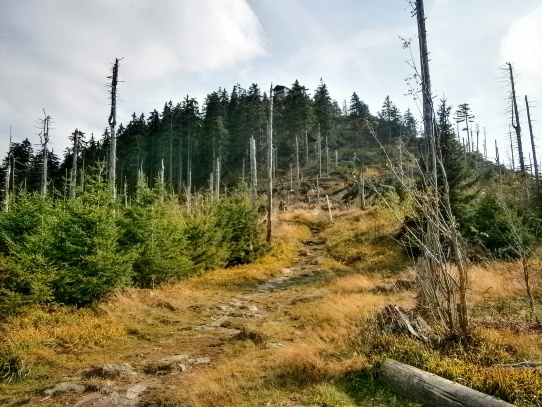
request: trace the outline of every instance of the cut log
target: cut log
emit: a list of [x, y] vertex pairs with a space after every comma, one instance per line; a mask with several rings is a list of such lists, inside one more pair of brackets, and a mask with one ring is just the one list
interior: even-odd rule
[[391, 391], [409, 399], [422, 403], [426, 406], [443, 407], [513, 407], [514, 405], [472, 389], [463, 385], [454, 382], [397, 361], [389, 359], [383, 363], [380, 373], [383, 381]]

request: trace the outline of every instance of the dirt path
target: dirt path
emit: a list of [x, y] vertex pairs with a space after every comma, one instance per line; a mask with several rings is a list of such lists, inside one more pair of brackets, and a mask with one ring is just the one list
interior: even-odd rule
[[[172, 329], [170, 337], [159, 337], [144, 344], [138, 354], [121, 357], [125, 364], [112, 364], [98, 369], [94, 368], [80, 372], [82, 377], [92, 378], [93, 391], [78, 398], [73, 405], [80, 407], [97, 406], [132, 406], [141, 405], [143, 399], [148, 399], [148, 393], [158, 393], [164, 389], [183, 391], [183, 375], [195, 376], [202, 371], [211, 371], [236, 340], [250, 340], [264, 348], [270, 349], [288, 346], [261, 332], [245, 327], [251, 325], [280, 324], [292, 304], [307, 303], [324, 295], [317, 289], [324, 279], [321, 266], [325, 255], [325, 240], [320, 237], [320, 230], [314, 227], [310, 238], [304, 240], [302, 247], [297, 253], [293, 267], [281, 269], [279, 276], [260, 283], [250, 289], [242, 288], [242, 293], [231, 296], [231, 290], [223, 293], [225, 298], [211, 304], [190, 306], [190, 311], [199, 315], [199, 320], [195, 325]], [[74, 388], [64, 393], [61, 388], [57, 393], [53, 388], [43, 402], [67, 400], [68, 406], [78, 389]], [[171, 318], [172, 327], [179, 322], [178, 318]], [[171, 313], [176, 314], [180, 311], [171, 305]], [[77, 377], [64, 383], [77, 383]]]

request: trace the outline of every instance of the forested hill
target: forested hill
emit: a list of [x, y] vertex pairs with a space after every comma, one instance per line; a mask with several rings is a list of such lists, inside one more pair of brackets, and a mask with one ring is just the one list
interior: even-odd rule
[[[221, 184], [234, 187], [249, 170], [249, 138], [255, 137], [258, 171], [263, 178], [265, 168], [266, 142], [270, 100], [269, 93], [253, 83], [247, 90], [236, 84], [230, 92], [223, 88], [209, 93], [201, 104], [195, 99], [188, 96], [179, 103], [168, 102], [159, 110], [154, 110], [147, 115], [133, 113], [131, 120], [119, 126], [117, 134], [117, 190], [133, 194], [140, 169], [144, 173], [151, 187], [163, 165], [166, 180], [172, 191], [181, 192], [189, 185], [196, 188], [208, 187], [211, 174], [221, 165]], [[378, 143], [365, 124], [368, 120], [383, 145], [401, 138], [405, 144], [416, 139], [417, 121], [408, 109], [404, 113], [386, 96], [380, 111], [373, 113], [354, 91], [348, 106], [345, 101], [342, 107], [333, 99], [325, 83], [321, 82], [313, 94], [296, 80], [290, 88], [274, 87], [273, 110], [273, 124], [278, 171], [289, 171], [290, 165], [297, 167], [296, 151], [299, 151], [299, 164], [304, 170], [317, 162], [318, 151], [331, 160], [354, 162], [362, 154], [364, 147], [376, 147]], [[74, 163], [74, 147], [67, 149], [60, 158], [55, 152], [48, 151], [48, 183], [58, 191], [67, 191], [70, 172], [76, 162], [81, 180], [85, 169], [109, 158], [110, 137], [107, 129], [100, 137], [86, 133], [84, 129], [75, 129], [69, 140], [76, 145], [77, 157]], [[11, 184], [17, 190], [38, 191], [41, 185], [43, 153], [41, 148], [33, 149], [34, 141], [26, 139], [11, 144]], [[6, 155], [2, 168], [5, 173], [8, 160]]]

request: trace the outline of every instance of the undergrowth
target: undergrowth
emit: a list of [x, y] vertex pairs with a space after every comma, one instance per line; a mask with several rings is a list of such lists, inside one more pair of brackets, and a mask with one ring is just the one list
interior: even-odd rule
[[382, 331], [375, 320], [364, 321], [355, 345], [358, 352], [369, 355], [373, 369], [363, 375], [378, 375], [378, 368], [385, 359], [394, 359], [446, 378], [520, 406], [542, 406], [542, 371], [535, 369], [523, 369], [505, 366], [519, 361], [519, 350], [511, 344], [502, 342], [488, 331], [480, 330], [474, 332], [469, 338], [448, 338], [437, 344], [425, 344], [409, 336]]

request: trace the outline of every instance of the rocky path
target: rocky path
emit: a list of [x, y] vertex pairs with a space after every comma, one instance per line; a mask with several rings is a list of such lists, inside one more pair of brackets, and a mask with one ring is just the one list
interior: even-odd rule
[[[259, 332], [248, 329], [230, 321], [272, 321], [280, 312], [283, 305], [309, 301], [321, 297], [322, 293], [313, 287], [322, 281], [320, 274], [321, 264], [325, 255], [325, 240], [320, 237], [320, 230], [313, 228], [311, 237], [303, 241], [302, 248], [298, 251], [293, 267], [281, 269], [279, 276], [260, 283], [251, 289], [207, 306], [193, 306], [192, 311], [202, 315], [195, 326], [184, 326], [175, 332], [175, 336], [149, 343], [139, 355], [125, 355], [126, 363], [116, 364], [105, 364], [99, 367], [90, 367], [46, 390], [41, 401], [44, 405], [73, 405], [79, 407], [102, 406], [137, 406], [149, 391], [158, 391], [162, 388], [171, 387], [171, 377], [193, 373], [203, 369], [211, 369], [232, 339], [251, 339], [266, 348], [284, 347], [288, 345], [276, 341]], [[164, 355], [168, 348], [174, 350], [183, 349], [182, 343], [187, 352]], [[197, 348], [190, 345], [198, 343]], [[172, 314], [177, 311], [172, 307]]]

